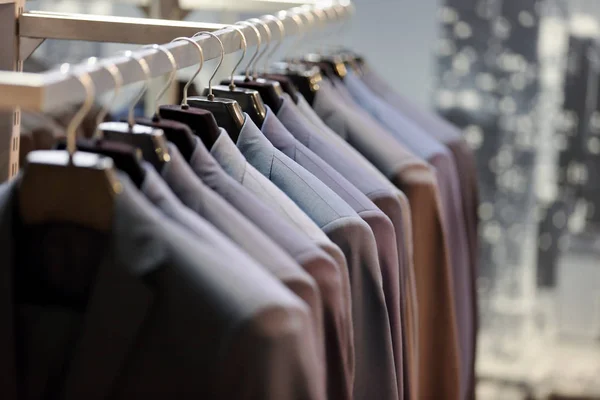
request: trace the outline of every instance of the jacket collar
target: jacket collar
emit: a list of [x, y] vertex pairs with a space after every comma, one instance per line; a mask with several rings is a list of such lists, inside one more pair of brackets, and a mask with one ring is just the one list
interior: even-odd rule
[[[271, 176], [271, 169], [275, 155], [275, 148], [271, 143], [249, 117], [245, 117], [245, 122], [240, 132], [236, 145], [241, 152], [251, 165], [268, 178]], [[269, 115], [268, 110], [266, 115]]]
[[284, 93], [281, 106], [277, 114], [279, 121], [288, 129], [290, 133], [302, 143], [308, 144], [313, 133], [311, 130], [311, 123], [308, 118], [304, 116], [298, 107], [287, 94]]
[[[169, 153], [172, 159], [165, 166], [161, 172], [162, 177], [169, 187], [181, 202], [192, 209], [200, 215], [205, 215], [205, 199], [204, 194], [210, 191], [209, 187], [199, 178], [174, 145], [169, 142]], [[197, 147], [194, 153], [198, 151]]]
[[243, 182], [247, 167], [247, 162], [243, 155], [225, 130], [222, 129], [220, 134], [210, 151], [211, 154], [214, 158], [225, 171], [238, 182]]
[[264, 135], [272, 145], [292, 159], [295, 160], [296, 154], [296, 140], [293, 136], [275, 115], [268, 106], [266, 106], [267, 110], [266, 117], [263, 123], [261, 130]]
[[[75, 345], [64, 384], [64, 398], [68, 400], [81, 399], [100, 400], [108, 397], [138, 335], [155, 296], [143, 278], [164, 263], [167, 255], [166, 249], [158, 238], [157, 231], [160, 225], [159, 216], [149, 203], [141, 196], [125, 176], [119, 175], [124, 189], [116, 199], [114, 222], [108, 247], [98, 269], [85, 315], [82, 333]], [[0, 392], [9, 394], [8, 399], [17, 398], [15, 389], [16, 373], [14, 350], [15, 346], [14, 337], [15, 333], [12, 276], [16, 267], [14, 256], [15, 238], [12, 234], [13, 223], [20, 218], [16, 206], [18, 178], [0, 188], [0, 252], [8, 263], [8, 268], [0, 268], [0, 320], [0, 340], [4, 356], [0, 360]], [[90, 385], [94, 385], [94, 390], [90, 392]]]

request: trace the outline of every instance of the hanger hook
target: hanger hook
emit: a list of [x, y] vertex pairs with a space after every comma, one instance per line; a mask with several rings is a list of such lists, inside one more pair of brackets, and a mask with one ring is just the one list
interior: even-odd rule
[[[307, 31], [310, 32], [310, 27], [314, 24], [315, 20], [315, 17], [310, 12], [306, 12], [306, 8], [302, 7], [300, 9], [304, 12], [299, 12], [298, 14], [300, 18], [305, 17], [308, 28]], [[303, 43], [305, 44], [308, 42], [312, 42], [313, 38], [311, 34], [305, 32], [305, 34], [303, 37]]]
[[[326, 17], [325, 22], [324, 30], [328, 32], [324, 36], [328, 38], [331, 37], [335, 37], [336, 32], [336, 28], [335, 24], [338, 22], [340, 17], [336, 6], [327, 7], [322, 9]], [[331, 44], [327, 44], [328, 41], [324, 41], [323, 46], [323, 54], [327, 53], [327, 49], [328, 47], [332, 48], [333, 46]], [[327, 20], [334, 22], [330, 25], [326, 24]]]
[[[73, 75], [81, 84], [84, 88], [86, 95], [84, 102], [80, 108], [69, 123], [66, 130], [67, 144], [67, 149], [71, 161], [76, 149], [76, 143], [77, 129], [81, 124], [86, 116], [91, 110], [94, 103], [95, 89], [93, 80], [88, 72], [84, 72], [82, 75], [74, 74]], [[69, 64], [64, 64], [61, 68], [67, 71], [71, 68]]]
[[212, 101], [214, 99], [214, 95], [212, 89], [212, 82], [223, 62], [225, 54], [224, 46], [221, 40], [218, 36], [213, 33], [205, 31], [196, 33], [191, 37], [194, 38], [202, 34], [208, 35], [214, 38], [218, 41], [221, 50], [220, 59], [218, 63], [209, 80], [209, 90], [207, 98]]
[[265, 15], [261, 19], [274, 21], [276, 23], [279, 30], [279, 36], [277, 41], [275, 45], [271, 51], [266, 55], [265, 59], [264, 68], [264, 72], [267, 72], [270, 64], [270, 61], [280, 47], [285, 37], [285, 27], [282, 21], [278, 18], [273, 15]]
[[[316, 17], [318, 25], [318, 30], [321, 31], [325, 29], [328, 16], [325, 10], [321, 8], [316, 7], [311, 7], [310, 12]], [[324, 54], [325, 46], [325, 42], [321, 40], [321, 45], [317, 47], [316, 53], [320, 55]]]
[[304, 21], [296, 14], [290, 14], [291, 18], [297, 27], [297, 38], [289, 49], [285, 57], [288, 58], [293, 62], [297, 62], [298, 61], [292, 56], [296, 49], [298, 49], [305, 36]]
[[341, 40], [343, 40], [348, 28], [351, 15], [352, 9], [342, 4], [334, 4], [333, 9], [336, 14], [337, 18], [338, 28], [336, 33], [336, 37], [341, 38], [340, 43], [337, 47], [339, 50], [343, 50], [345, 47], [341, 44]]
[[199, 57], [199, 64], [198, 68], [191, 78], [188, 81], [185, 85], [183, 89], [183, 93], [181, 105], [182, 108], [187, 109], [189, 106], [187, 102], [188, 94], [188, 90], [192, 83], [196, 78], [201, 71], [203, 67], [204, 63], [204, 56], [202, 48], [196, 41], [190, 38], [186, 37], [179, 37], [172, 40], [171, 43], [178, 41], [187, 41], [193, 44], [197, 49]]
[[142, 70], [145, 78], [143, 82], [144, 83], [142, 88], [130, 105], [128, 109], [128, 124], [131, 128], [135, 125], [134, 112], [135, 105], [137, 104], [147, 90], [149, 81], [150, 81], [151, 77], [150, 69], [147, 62], [144, 58], [138, 56], [131, 51], [127, 50], [118, 52], [118, 54], [122, 54], [127, 57], [131, 60], [135, 60], [138, 64]]
[[169, 77], [166, 83], [155, 98], [155, 117], [158, 117], [159, 113], [159, 102], [162, 97], [171, 86], [175, 79], [178, 67], [175, 59], [173, 55], [165, 46], [156, 44], [145, 46], [142, 48], [151, 48], [158, 51], [162, 51], [166, 55], [170, 62], [172, 67]]
[[[111, 105], [114, 104], [118, 96], [123, 85], [123, 78], [121, 73], [117, 66], [113, 63], [106, 62], [100, 66], [110, 73], [114, 83], [114, 88], [113, 95], [110, 100], [102, 107], [96, 118], [96, 128], [93, 135], [93, 138], [100, 138], [101, 132], [98, 128], [99, 126], [104, 120], [109, 111]], [[90, 57], [88, 60], [88, 65], [95, 65], [98, 59], [95, 57]]]
[[238, 21], [235, 25], [242, 25], [250, 27], [255, 33], [257, 37], [257, 43], [256, 50], [251, 59], [246, 67], [245, 72], [245, 80], [248, 81], [250, 80], [250, 69], [254, 61], [259, 54], [262, 43], [262, 36], [260, 32], [256, 26], [250, 22], [246, 21]]
[[243, 52], [241, 57], [233, 68], [231, 72], [229, 88], [231, 90], [235, 89], [236, 86], [234, 80], [234, 74], [237, 69], [241, 64], [245, 57], [247, 52], [247, 42], [246, 38], [244, 34], [240, 28], [236, 26], [230, 26], [230, 28], [236, 30], [239, 34], [241, 38], [241, 45]]
[[272, 38], [272, 33], [270, 28], [267, 23], [258, 18], [252, 18], [248, 20], [253, 23], [258, 24], [262, 26], [266, 33], [266, 45], [254, 62], [252, 69], [253, 71], [252, 75], [255, 80], [258, 76], [258, 65], [260, 60], [265, 54], [269, 49]]

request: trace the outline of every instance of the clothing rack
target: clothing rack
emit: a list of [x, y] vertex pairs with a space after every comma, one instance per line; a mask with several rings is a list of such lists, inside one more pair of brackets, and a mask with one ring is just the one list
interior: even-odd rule
[[[45, 112], [49, 112], [61, 106], [82, 102], [85, 98], [85, 92], [76, 75], [89, 73], [94, 82], [96, 95], [115, 89], [111, 74], [101, 65], [114, 64], [119, 68], [125, 85], [146, 79], [137, 61], [125, 56], [117, 56], [101, 60], [96, 66], [80, 65], [74, 66], [68, 75], [58, 71], [35, 74], [22, 72], [22, 62], [46, 39], [62, 39], [143, 44], [166, 43], [178, 36], [190, 37], [200, 31], [214, 32], [223, 43], [225, 54], [234, 53], [241, 49], [242, 42], [239, 33], [226, 25], [180, 21], [41, 12], [24, 12], [24, 0], [0, 0], [0, 65], [0, 110], [7, 110], [0, 113], [0, 181], [12, 178], [18, 171], [20, 124], [20, 108]], [[340, 1], [326, 6], [307, 5], [276, 13], [283, 24], [286, 37], [320, 27], [323, 22], [337, 22], [350, 14], [352, 5], [349, 1]], [[199, 63], [196, 47], [190, 43], [181, 41], [163, 46], [173, 54], [179, 70]], [[162, 52], [151, 49], [143, 49], [136, 53], [148, 63], [151, 77], [158, 77], [170, 73], [172, 65]], [[202, 47], [205, 61], [220, 57], [221, 51], [219, 43], [207, 34], [193, 39]], [[239, 26], [245, 37], [249, 48], [257, 44], [257, 38], [252, 28]], [[278, 27], [274, 21], [266, 21], [274, 33], [272, 38], [278, 41]], [[321, 10], [318, 20], [313, 10]], [[300, 27], [296, 15], [303, 19]]]
[[317, 0], [306, 0], [302, 1], [290, 0], [118, 0], [119, 3], [131, 4], [136, 6], [142, 10], [147, 16], [153, 18], [183, 20], [191, 11], [198, 10], [228, 12], [256, 12], [260, 13], [297, 6], [308, 5], [317, 5], [324, 2]]

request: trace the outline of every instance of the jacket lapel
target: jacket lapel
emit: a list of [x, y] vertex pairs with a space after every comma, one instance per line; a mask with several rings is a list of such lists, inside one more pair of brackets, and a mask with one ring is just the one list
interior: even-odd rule
[[109, 398], [115, 391], [115, 382], [129, 356], [153, 303], [154, 295], [152, 290], [145, 282], [145, 276], [165, 263], [166, 251], [159, 239], [161, 222], [159, 215], [126, 178], [120, 177], [125, 189], [118, 197], [112, 236], [112, 244], [101, 266], [87, 311], [83, 331], [70, 364], [64, 388], [64, 399], [69, 400], [99, 400]]
[[97, 278], [96, 285], [87, 312], [83, 331], [70, 364], [64, 388], [64, 399], [69, 400], [84, 399], [91, 400], [108, 398], [114, 389], [113, 383], [119, 374], [131, 347], [135, 344], [138, 335], [152, 303], [153, 293], [136, 277], [127, 272], [125, 267], [114, 261], [114, 254], [109, 254], [104, 261]]
[[[63, 398], [70, 400], [99, 400], [109, 398], [115, 389], [114, 383], [122, 369], [148, 315], [154, 300], [154, 293], [146, 283], [144, 277], [165, 263], [167, 253], [160, 240], [160, 217], [148, 202], [140, 195], [127, 178], [120, 177], [125, 190], [117, 197], [115, 220], [111, 237], [111, 243], [100, 264], [85, 315], [82, 333], [75, 346], [63, 388]], [[16, 190], [19, 178], [0, 187], [0, 253], [4, 262], [0, 271], [0, 356], [0, 398], [10, 400], [17, 400], [17, 373], [15, 349], [14, 300], [13, 273], [15, 269], [13, 223], [15, 215]]]

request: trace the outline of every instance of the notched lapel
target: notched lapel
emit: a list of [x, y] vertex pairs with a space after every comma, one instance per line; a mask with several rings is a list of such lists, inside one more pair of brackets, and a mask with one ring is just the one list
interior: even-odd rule
[[71, 361], [64, 388], [64, 400], [104, 400], [115, 394], [117, 378], [122, 371], [142, 330], [144, 321], [149, 317], [155, 295], [152, 288], [145, 281], [144, 276], [165, 264], [167, 252], [160, 238], [161, 221], [157, 213], [128, 180], [121, 177], [124, 188], [117, 201], [115, 220], [111, 239], [112, 243], [101, 265], [87, 310], [83, 330]]
[[123, 266], [114, 261], [112, 253], [105, 260], [100, 270], [86, 316], [84, 328], [71, 362], [65, 384], [64, 399], [69, 400], [90, 399], [108, 399], [115, 389], [114, 385], [141, 330], [142, 325], [147, 316], [152, 304], [153, 296], [151, 289], [144, 284], [140, 277], [134, 276]]

